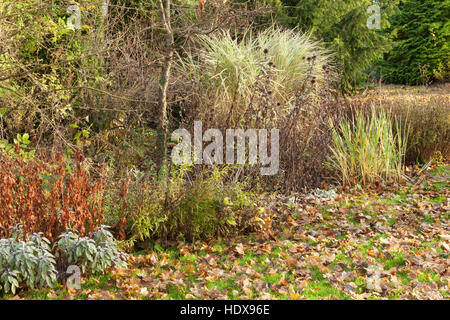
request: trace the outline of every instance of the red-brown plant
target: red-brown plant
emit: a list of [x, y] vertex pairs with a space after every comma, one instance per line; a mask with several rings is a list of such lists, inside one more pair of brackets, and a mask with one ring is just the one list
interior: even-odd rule
[[85, 159], [79, 152], [74, 155], [75, 169], [68, 169], [61, 155], [47, 157], [43, 155], [37, 156], [26, 160], [19, 156], [15, 157], [0, 151], [0, 237], [9, 237], [9, 227], [19, 224], [23, 226], [25, 235], [37, 232], [43, 232], [48, 239], [53, 240], [61, 233], [68, 229], [77, 230], [80, 235], [86, 235], [96, 227], [102, 224], [103, 220], [102, 209], [102, 180], [94, 181], [89, 177], [87, 172], [82, 165]]

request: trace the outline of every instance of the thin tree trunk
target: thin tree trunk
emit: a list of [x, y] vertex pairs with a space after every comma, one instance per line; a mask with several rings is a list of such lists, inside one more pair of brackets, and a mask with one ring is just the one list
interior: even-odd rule
[[165, 37], [164, 59], [159, 86], [159, 103], [158, 129], [157, 152], [158, 152], [157, 159], [157, 167], [158, 171], [164, 170], [167, 166], [167, 148], [168, 126], [168, 122], [167, 111], [168, 107], [167, 98], [167, 94], [171, 73], [171, 69], [174, 53], [174, 38], [173, 31], [171, 27], [171, 17], [170, 13], [171, 9], [171, 0], [162, 0], [158, 0], [159, 10], [160, 15], [164, 28], [166, 34]]

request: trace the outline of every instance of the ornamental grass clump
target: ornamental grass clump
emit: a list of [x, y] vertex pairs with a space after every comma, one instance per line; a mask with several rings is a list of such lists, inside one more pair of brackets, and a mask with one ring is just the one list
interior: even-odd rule
[[[200, 100], [207, 110], [213, 104], [216, 119], [219, 123], [229, 119], [230, 112], [234, 115], [230, 123], [236, 125], [239, 121], [239, 117], [244, 114], [254, 97], [255, 85], [261, 78], [268, 79], [267, 93], [271, 96], [274, 102], [273, 107], [280, 114], [287, 110], [296, 93], [302, 90], [306, 80], [312, 80], [319, 86], [329, 86], [328, 80], [333, 72], [330, 66], [331, 54], [317, 41], [313, 41], [310, 34], [303, 34], [293, 30], [285, 30], [275, 27], [271, 27], [257, 34], [249, 32], [240, 37], [234, 36], [227, 32], [212, 36], [203, 35], [198, 38], [201, 48], [196, 56], [189, 54], [186, 59], [181, 59], [178, 66], [181, 72], [186, 75], [199, 86]], [[200, 113], [208, 111], [200, 109]]]
[[366, 185], [382, 181], [399, 180], [403, 177], [404, 159], [406, 149], [408, 132], [407, 128], [400, 128], [399, 122], [391, 119], [385, 110], [376, 110], [373, 107], [369, 115], [365, 115], [363, 111], [359, 111], [350, 119], [344, 119], [339, 124], [331, 123], [333, 142], [331, 149], [332, 154], [329, 159], [328, 165], [337, 172], [342, 183], [347, 185], [350, 184], [360, 183]]

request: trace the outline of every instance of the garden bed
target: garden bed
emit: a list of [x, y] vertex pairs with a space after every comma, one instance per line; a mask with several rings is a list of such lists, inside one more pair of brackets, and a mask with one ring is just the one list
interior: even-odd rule
[[148, 249], [134, 253], [130, 258], [130, 267], [126, 269], [113, 269], [103, 275], [82, 279], [82, 290], [69, 290], [64, 287], [20, 292], [11, 299], [449, 299], [449, 271], [450, 233], [448, 224], [449, 214], [449, 186], [450, 166], [442, 165], [421, 171], [416, 167], [408, 168], [411, 181], [371, 190], [362, 190], [357, 187], [336, 191], [317, 191], [307, 195], [268, 198], [264, 214], [273, 222], [267, 232], [220, 241], [188, 243], [180, 242], [154, 242], [149, 244]]

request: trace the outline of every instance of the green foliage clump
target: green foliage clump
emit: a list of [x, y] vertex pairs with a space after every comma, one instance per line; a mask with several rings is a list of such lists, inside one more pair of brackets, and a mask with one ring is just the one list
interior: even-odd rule
[[202, 174], [190, 182], [186, 178], [186, 169], [175, 170], [167, 181], [141, 189], [141, 196], [143, 200], [136, 209], [132, 230], [135, 237], [140, 240], [151, 238], [161, 238], [194, 241], [229, 235], [235, 232], [258, 227], [263, 221], [256, 216], [256, 206], [249, 193], [243, 190], [243, 184], [227, 182], [226, 170], [216, 169]]
[[93, 273], [99, 273], [103, 272], [109, 267], [126, 267], [125, 257], [123, 253], [120, 252], [114, 239], [111, 233], [107, 230], [107, 226], [102, 225], [94, 231], [90, 237], [79, 237], [77, 233], [68, 231], [60, 235], [58, 240], [55, 245], [58, 248], [56, 256], [63, 258], [65, 264], [73, 264], [80, 265], [83, 272], [89, 271]]
[[28, 287], [33, 288], [46, 285], [51, 287], [56, 280], [57, 274], [55, 258], [51, 251], [49, 240], [42, 236], [42, 233], [36, 233], [26, 237], [25, 241], [21, 240], [23, 230], [20, 225], [13, 227], [12, 238], [0, 239], [0, 290], [6, 293], [11, 292], [14, 294], [21, 283], [25, 282]]
[[[68, 23], [71, 14], [67, 12], [68, 6], [76, 4], [68, 1], [15, 0], [1, 0], [0, 5], [0, 32], [0, 104], [3, 108], [1, 114], [6, 133], [11, 138], [20, 132], [38, 132], [46, 137], [53, 135], [50, 127], [54, 130], [56, 125], [62, 127], [75, 118], [84, 118], [87, 114], [81, 109], [85, 106], [87, 97], [92, 98], [92, 94], [80, 91], [80, 87], [91, 86], [106, 86], [104, 62], [99, 56], [99, 52], [105, 48], [102, 15], [101, 10], [104, 0], [91, 0], [87, 3], [80, 5], [81, 14], [80, 29], [71, 28]], [[67, 131], [60, 129], [68, 136]]]
[[0, 140], [0, 149], [6, 153], [11, 157], [19, 156], [21, 159], [26, 160], [33, 157], [35, 153], [35, 150], [30, 148], [29, 143], [30, 145], [29, 134], [26, 133], [22, 134], [18, 134], [14, 140], [14, 144], [9, 143], [7, 140]]
[[81, 266], [83, 272], [99, 273], [103, 272], [109, 267], [126, 267], [125, 255], [119, 251], [111, 233], [107, 230], [107, 226], [101, 226], [89, 237], [79, 237], [77, 233], [67, 231], [59, 236], [59, 240], [51, 247], [50, 241], [44, 237], [42, 232], [32, 234], [24, 237], [24, 230], [20, 224], [10, 228], [12, 233], [10, 238], [0, 239], [0, 292], [14, 294], [22, 283], [32, 289], [45, 286], [53, 287], [58, 278], [58, 269], [65, 271], [69, 264]]
[[395, 127], [386, 111], [373, 108], [368, 120], [363, 111], [358, 111], [352, 120], [345, 119], [337, 125], [332, 124], [333, 144], [331, 147], [332, 155], [330, 158], [329, 166], [337, 171], [340, 175], [340, 179], [344, 184], [361, 183], [365, 185], [385, 180], [398, 180], [402, 178], [404, 163], [404, 158], [407, 140], [407, 130], [400, 128], [399, 123], [395, 121]]
[[416, 85], [421, 84], [425, 84], [434, 80], [447, 81], [450, 79], [450, 0], [405, 0], [400, 3], [399, 9], [396, 15], [392, 17], [392, 31], [394, 35], [395, 46], [386, 56], [382, 66], [385, 80], [392, 83]]

